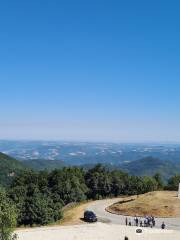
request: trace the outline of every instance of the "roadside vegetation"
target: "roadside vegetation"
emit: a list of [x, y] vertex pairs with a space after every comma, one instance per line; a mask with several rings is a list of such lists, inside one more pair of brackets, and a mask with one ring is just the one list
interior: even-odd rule
[[84, 213], [84, 212], [89, 205], [91, 201], [82, 201], [84, 202], [77, 203], [67, 207], [63, 208], [63, 218], [54, 225], [75, 225], [85, 223], [84, 219], [83, 221]]
[[14, 227], [15, 229], [17, 222], [17, 213], [15, 204], [8, 198], [4, 189], [0, 188], [0, 239], [3, 240], [13, 240], [17, 239], [17, 235], [13, 234]]

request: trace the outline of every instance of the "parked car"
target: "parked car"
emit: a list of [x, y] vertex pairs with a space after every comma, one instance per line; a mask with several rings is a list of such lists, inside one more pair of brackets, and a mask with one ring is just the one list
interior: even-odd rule
[[87, 222], [97, 222], [97, 217], [94, 212], [90, 211], [85, 211], [84, 214], [84, 220]]

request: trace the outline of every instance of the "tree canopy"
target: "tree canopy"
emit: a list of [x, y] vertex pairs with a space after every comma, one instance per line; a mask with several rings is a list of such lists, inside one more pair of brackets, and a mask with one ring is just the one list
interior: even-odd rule
[[[26, 225], [24, 226], [45, 225], [55, 222], [61, 219], [63, 215], [63, 207], [70, 203], [79, 202], [90, 199], [101, 199], [109, 197], [116, 197], [122, 195], [137, 195], [152, 191], [162, 189], [163, 183], [159, 174], [157, 174], [153, 177], [141, 176], [132, 176], [120, 170], [111, 170], [99, 164], [90, 169], [85, 169], [78, 167], [65, 167], [61, 169], [57, 169], [50, 172], [42, 171], [37, 172], [32, 170], [24, 170], [14, 177], [12, 182], [9, 188], [7, 188], [7, 194], [2, 191], [0, 196], [2, 197], [1, 205], [6, 207], [6, 214], [1, 216], [11, 216], [7, 214], [13, 213], [10, 218], [8, 218], [7, 222], [8, 230], [16, 224], [16, 218], [17, 220], [17, 226]], [[180, 176], [178, 175], [168, 181], [169, 187], [172, 189], [176, 189], [180, 180]], [[4, 203], [6, 198], [8, 199], [4, 205]], [[13, 209], [15, 205], [16, 210]]]
[[172, 190], [177, 191], [178, 189], [178, 188], [180, 181], [180, 174], [178, 174], [174, 176], [169, 179], [168, 184], [166, 188], [169, 190]]
[[4, 189], [0, 188], [0, 240], [12, 240], [16, 238], [16, 235], [13, 234], [13, 231], [16, 226], [16, 218], [17, 218], [16, 214], [16, 210], [15, 206], [9, 198], [8, 198]]

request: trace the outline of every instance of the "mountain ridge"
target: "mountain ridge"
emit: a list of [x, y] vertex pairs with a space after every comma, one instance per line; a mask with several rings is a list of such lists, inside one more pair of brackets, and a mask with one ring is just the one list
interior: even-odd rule
[[19, 161], [14, 158], [7, 155], [1, 152], [0, 153], [0, 184], [2, 185], [6, 185], [10, 183], [12, 178], [21, 171], [25, 169], [25, 167], [22, 162]]
[[[105, 161], [101, 164], [112, 170], [117, 168], [123, 170], [131, 175], [144, 176], [154, 176], [157, 172], [161, 174], [164, 180], [167, 180], [174, 175], [180, 172], [180, 163], [174, 163], [173, 161], [165, 160], [149, 156], [141, 159], [128, 162], [127, 161], [122, 163], [112, 164], [107, 161]], [[14, 175], [18, 174], [22, 170], [28, 169], [32, 169], [36, 171], [47, 170], [49, 171], [67, 166], [76, 166], [76, 162], [73, 164], [69, 164], [61, 160], [54, 160], [36, 159], [21, 161], [0, 152], [0, 182], [3, 185], [9, 184]], [[97, 163], [92, 162], [92, 164], [78, 164], [77, 166], [89, 169], [93, 167]]]
[[157, 173], [157, 172], [161, 174], [163, 178], [167, 180], [167, 179], [176, 174], [180, 172], [180, 165], [179, 163], [175, 163], [171, 161], [167, 160], [163, 160], [149, 156], [150, 157], [143, 158], [139, 160], [132, 161], [127, 163], [120, 164], [119, 167], [123, 170], [127, 172], [132, 175], [145, 176], [145, 175], [152, 176]]

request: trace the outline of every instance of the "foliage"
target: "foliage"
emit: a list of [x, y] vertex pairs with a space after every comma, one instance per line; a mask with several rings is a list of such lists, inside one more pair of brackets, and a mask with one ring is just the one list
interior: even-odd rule
[[180, 181], [180, 174], [178, 174], [170, 178], [166, 187], [167, 190], [172, 190], [177, 191], [178, 189], [178, 188]]
[[85, 178], [86, 184], [89, 189], [88, 193], [88, 197], [91, 198], [96, 199], [100, 199], [109, 195], [110, 195], [111, 191], [111, 177], [109, 171], [106, 170], [102, 165], [98, 164], [98, 165], [91, 169], [86, 173]]
[[141, 176], [154, 176], [157, 172], [161, 175], [162, 179], [166, 181], [171, 177], [177, 173], [180, 172], [180, 164], [165, 160], [163, 160], [153, 157], [147, 157], [142, 159], [134, 161], [133, 161], [126, 163], [120, 164], [120, 168], [125, 171], [127, 171], [130, 175]]
[[[158, 173], [154, 177], [142, 176], [132, 176], [118, 169], [112, 170], [99, 164], [90, 169], [85, 169], [77, 167], [66, 167], [49, 172], [45, 171], [36, 172], [32, 170], [25, 170], [15, 177], [8, 191], [8, 196], [15, 204], [18, 210], [18, 225], [27, 225], [31, 226], [36, 225], [45, 225], [61, 219], [62, 215], [62, 208], [66, 205], [73, 202], [80, 202], [89, 199], [100, 199], [123, 195], [138, 195], [144, 193], [161, 189], [163, 185], [161, 177]], [[174, 185], [174, 178], [168, 183]]]
[[16, 225], [16, 211], [15, 207], [10, 200], [6, 195], [6, 192], [1, 187], [0, 192], [0, 240], [14, 240], [16, 237], [17, 236], [13, 234], [13, 231]]
[[89, 189], [88, 193], [88, 197], [91, 198], [95, 199], [99, 199], [111, 196], [117, 196], [125, 194], [126, 195], [136, 195], [151, 191], [154, 191], [158, 189], [158, 184], [154, 178], [150, 177], [146, 177], [130, 176], [127, 174], [121, 171], [117, 170], [111, 171], [111, 172], [101, 165], [98, 165], [88, 171], [85, 176], [86, 183]]
[[128, 194], [128, 190], [127, 187], [130, 179], [129, 178], [128, 174], [123, 172], [119, 170], [113, 170], [111, 173], [111, 191], [112, 195], [116, 197], [122, 195]]
[[62, 216], [61, 210], [62, 206], [62, 202], [60, 198], [58, 202], [52, 197], [52, 195], [48, 187], [48, 174], [45, 172], [41, 172], [37, 173], [32, 171], [25, 171], [15, 178], [13, 182], [9, 191], [9, 196], [15, 203], [18, 209], [18, 225], [45, 225], [52, 222], [59, 220]]
[[10, 184], [13, 179], [20, 171], [25, 169], [24, 165], [19, 161], [2, 153], [0, 153], [0, 183], [2, 186], [6, 186], [6, 185]]
[[47, 170], [50, 171], [64, 167], [64, 165], [65, 165], [63, 161], [59, 160], [55, 160], [51, 161], [53, 160], [41, 159], [34, 159], [30, 160], [25, 160], [21, 162], [28, 168], [39, 171]]
[[163, 189], [164, 187], [164, 182], [160, 173], [156, 173], [153, 177], [156, 181], [158, 185], [158, 189]]
[[85, 183], [83, 170], [80, 168], [74, 167], [70, 167], [72, 168], [64, 168], [59, 170], [55, 170], [50, 173], [49, 178], [48, 177], [50, 191], [55, 195], [58, 195], [65, 205], [71, 202], [79, 202], [87, 199], [86, 198], [87, 187]]

